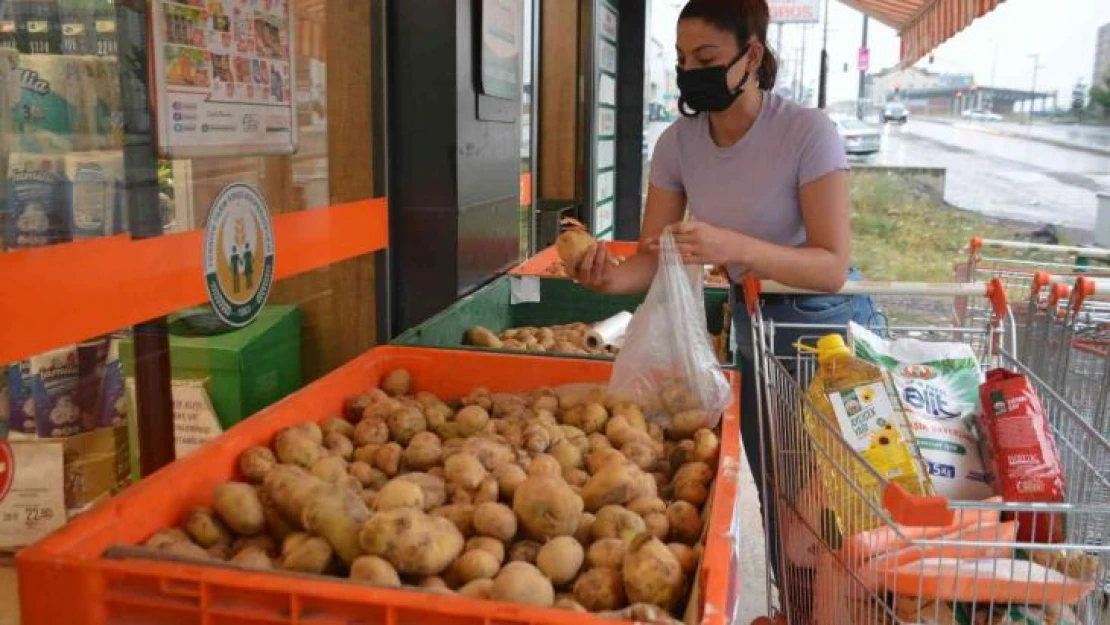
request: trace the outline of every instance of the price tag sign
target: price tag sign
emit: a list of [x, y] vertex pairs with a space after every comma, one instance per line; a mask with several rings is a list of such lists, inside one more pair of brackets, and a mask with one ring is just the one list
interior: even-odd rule
[[64, 493], [64, 451], [62, 441], [28, 440], [24, 441], [0, 442], [0, 549], [18, 548], [32, 543], [63, 526], [67, 520]]

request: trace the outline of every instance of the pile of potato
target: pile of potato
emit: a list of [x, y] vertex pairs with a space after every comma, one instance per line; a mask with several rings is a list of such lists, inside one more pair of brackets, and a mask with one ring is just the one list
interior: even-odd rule
[[241, 479], [216, 487], [211, 507], [191, 510], [180, 527], [159, 532], [145, 545], [167, 555], [233, 563], [242, 567], [339, 576], [378, 587], [413, 586], [429, 592], [611, 614], [639, 620], [666, 620], [684, 610], [703, 548], [703, 508], [710, 494], [719, 454], [718, 436], [706, 426], [717, 421], [693, 406], [679, 384], [668, 389], [658, 401], [674, 414], [666, 432], [635, 404], [609, 400], [603, 387], [585, 386], [501, 396], [480, 388], [450, 405], [429, 392], [415, 392], [410, 373], [395, 369], [376, 388], [347, 401], [345, 416], [291, 427], [277, 434], [271, 447], [251, 447], [239, 457]]
[[545, 327], [524, 327], [508, 329], [498, 335], [483, 327], [477, 326], [468, 330], [466, 336], [467, 343], [475, 346], [496, 349], [587, 355], [615, 354], [619, 351], [617, 347], [604, 348], [594, 348], [587, 345], [586, 337], [591, 327], [585, 323], [578, 322], [569, 324]]

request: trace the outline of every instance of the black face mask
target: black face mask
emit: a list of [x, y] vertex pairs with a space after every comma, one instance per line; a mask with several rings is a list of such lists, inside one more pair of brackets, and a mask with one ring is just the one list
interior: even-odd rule
[[727, 75], [732, 66], [744, 58], [746, 49], [728, 64], [687, 70], [680, 67], [676, 67], [677, 85], [680, 93], [678, 108], [681, 114], [690, 118], [702, 112], [715, 112], [727, 109], [742, 92], [750, 76], [750, 72], [745, 73], [735, 90], [730, 90], [727, 81]]

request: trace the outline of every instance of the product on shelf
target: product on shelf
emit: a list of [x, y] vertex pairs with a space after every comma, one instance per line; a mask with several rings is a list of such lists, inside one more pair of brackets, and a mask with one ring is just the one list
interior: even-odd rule
[[[852, 482], [863, 490], [874, 506], [881, 506], [883, 485], [871, 472], [848, 453], [846, 445], [861, 455], [881, 478], [899, 484], [915, 496], [933, 494], [929, 478], [917, 456], [913, 435], [896, 393], [891, 392], [887, 377], [881, 369], [864, 360], [853, 357], [840, 334], [831, 334], [819, 339], [816, 350], [817, 370], [808, 390], [809, 398], [825, 417], [806, 409], [806, 426], [831, 460], [841, 464]], [[841, 532], [850, 535], [877, 527], [883, 521], [870, 507], [860, 504], [861, 495], [830, 466], [820, 470], [827, 502], [836, 513]]]
[[497, 334], [481, 326], [477, 326], [467, 331], [467, 343], [474, 346], [497, 349], [560, 353], [567, 354], [611, 354], [619, 352], [619, 348], [614, 346], [591, 346], [587, 340], [591, 327], [587, 323], [577, 322], [575, 323], [545, 327], [528, 327], [512, 328]]
[[881, 368], [888, 372], [899, 395], [936, 492], [950, 499], [980, 501], [994, 494], [983, 465], [975, 420], [981, 412], [978, 390], [983, 378], [978, 360], [972, 348], [965, 343], [931, 342], [902, 338], [889, 341], [852, 322], [849, 331], [849, 340], [856, 356]]
[[215, 489], [211, 506], [191, 511], [180, 528], [165, 529], [146, 541], [145, 546], [164, 554], [207, 561], [226, 561], [246, 568], [341, 576], [369, 585], [417, 587], [421, 591], [576, 610], [646, 616], [665, 621], [679, 615], [689, 598], [704, 530], [702, 509], [715, 478], [720, 443], [715, 432], [702, 428], [690, 435], [650, 420], [637, 404], [611, 400], [602, 386], [577, 385], [516, 395], [494, 394], [480, 388], [450, 403], [419, 388], [407, 370], [389, 371], [378, 387], [347, 400], [344, 417], [290, 427], [277, 434], [271, 447], [250, 447], [239, 458], [240, 477]]

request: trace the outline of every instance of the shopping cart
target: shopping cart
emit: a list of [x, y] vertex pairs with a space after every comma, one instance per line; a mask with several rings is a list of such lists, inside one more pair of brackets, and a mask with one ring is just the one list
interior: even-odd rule
[[[968, 245], [967, 260], [955, 266], [955, 282], [986, 282], [997, 278], [1003, 281], [1010, 302], [1026, 302], [1030, 297], [1035, 275], [1039, 272], [1048, 273], [1072, 281], [1082, 275], [1100, 277], [1110, 277], [1110, 249], [1087, 247], [1042, 244], [1029, 242], [980, 238], [975, 236]], [[962, 325], [969, 322], [981, 324], [989, 318], [990, 308], [976, 306], [966, 298], [959, 297], [955, 303], [956, 323]], [[1027, 324], [1023, 309], [1019, 308], [1015, 310], [1015, 326], [1020, 333]]]
[[[837, 421], [810, 402], [805, 391], [815, 371], [815, 361], [806, 350], [776, 342], [776, 332], [799, 334], [806, 343], [845, 327], [777, 323], [761, 315], [760, 300], [766, 294], [798, 291], [751, 278], [742, 285], [751, 318], [762, 439], [764, 522], [770, 552], [779, 554], [767, 585], [768, 616], [755, 622], [813, 625], [943, 624], [978, 621], [983, 610], [1012, 609], [1024, 617], [1050, 611], [1087, 625], [1097, 625], [1103, 620], [1110, 555], [1110, 442], [1015, 356], [1014, 319], [1000, 281], [939, 285], [850, 282], [842, 292], [849, 294], [961, 298], [992, 312], [983, 324], [947, 327], [885, 327], [887, 336], [925, 336], [969, 343], [976, 351], [982, 368], [1004, 367], [1026, 375], [1036, 387], [1057, 442], [1067, 483], [1065, 503], [1049, 504], [955, 501], [939, 497], [915, 497], [877, 473], [841, 435]], [[1023, 543], [1016, 541], [1010, 525], [998, 521], [1016, 513], [1035, 530], [1054, 536], [1062, 529], [1062, 542]], [[826, 505], [826, 484], [849, 492], [851, 505], [841, 510], [841, 524]], [[1060, 569], [1073, 581], [1062, 589], [1032, 574]], [[848, 537], [840, 534], [839, 527], [865, 526], [874, 528]], [[771, 523], [768, 507], [774, 507], [776, 522]], [[1039, 570], [1021, 559], [1044, 564]], [[804, 412], [816, 415], [807, 425]]]

